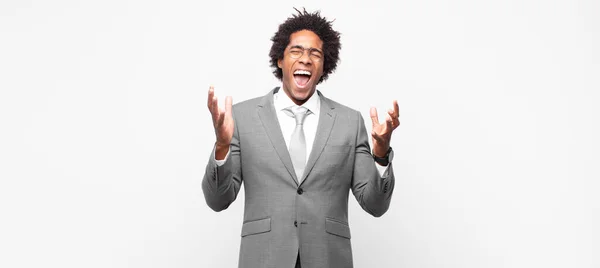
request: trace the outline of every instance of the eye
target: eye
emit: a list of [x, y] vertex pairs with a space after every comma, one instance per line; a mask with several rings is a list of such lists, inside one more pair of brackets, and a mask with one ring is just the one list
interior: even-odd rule
[[290, 49], [290, 54], [295, 55], [300, 55], [304, 52], [302, 50], [296, 49], [292, 49], [291, 51]]

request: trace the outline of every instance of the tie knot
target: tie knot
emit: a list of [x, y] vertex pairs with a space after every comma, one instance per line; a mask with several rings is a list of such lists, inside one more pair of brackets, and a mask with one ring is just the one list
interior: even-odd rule
[[310, 113], [310, 110], [302, 106], [294, 106], [284, 109], [284, 111], [288, 116], [293, 117], [294, 117], [296, 121], [296, 125], [302, 125], [305, 117]]

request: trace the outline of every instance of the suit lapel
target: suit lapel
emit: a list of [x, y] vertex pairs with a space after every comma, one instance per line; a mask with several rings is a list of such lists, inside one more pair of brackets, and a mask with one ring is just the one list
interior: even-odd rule
[[259, 117], [274, 148], [279, 157], [297, 186], [299, 184], [295, 174], [291, 160], [279, 123], [273, 102], [273, 93], [280, 88], [276, 88], [269, 92], [261, 101], [257, 108]]
[[318, 91], [317, 92], [320, 97], [320, 112], [318, 125], [312, 149], [306, 165], [301, 185], [305, 182], [308, 175], [316, 163], [322, 152], [330, 136], [334, 123], [336, 116], [332, 103]]

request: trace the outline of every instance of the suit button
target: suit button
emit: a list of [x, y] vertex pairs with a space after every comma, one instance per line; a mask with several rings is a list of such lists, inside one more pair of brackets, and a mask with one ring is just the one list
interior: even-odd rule
[[298, 188], [297, 193], [300, 195], [304, 194], [303, 193], [303, 189], [302, 188]]
[[294, 226], [297, 227], [297, 221], [294, 221]]

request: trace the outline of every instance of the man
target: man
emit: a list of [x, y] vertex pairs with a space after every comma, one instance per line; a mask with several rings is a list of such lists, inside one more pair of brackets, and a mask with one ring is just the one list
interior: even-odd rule
[[239, 103], [232, 107], [232, 97], [225, 98], [225, 109], [220, 109], [212, 86], [208, 91], [208, 107], [212, 116], [216, 137], [215, 147], [207, 165], [202, 185], [207, 204], [216, 212], [225, 209], [235, 200], [243, 181], [245, 190], [245, 207], [238, 267], [338, 267], [352, 267], [351, 239], [348, 221], [348, 197], [350, 189], [363, 209], [377, 218], [388, 210], [394, 186], [394, 179], [391, 160], [393, 154], [390, 145], [392, 131], [399, 126], [398, 104], [395, 100], [383, 123], [379, 123], [376, 109], [371, 107], [373, 156], [370, 151], [366, 129], [360, 113], [326, 98], [316, 89], [316, 85], [325, 80], [336, 68], [340, 48], [339, 33], [333, 30], [330, 23], [317, 12], [297, 11], [299, 13], [287, 19], [279, 28], [272, 39], [273, 43], [270, 54], [274, 74], [282, 81], [282, 87], [275, 88], [264, 96]]

